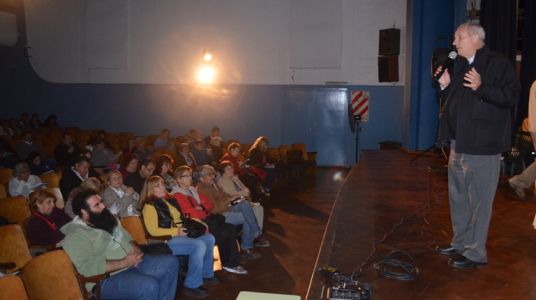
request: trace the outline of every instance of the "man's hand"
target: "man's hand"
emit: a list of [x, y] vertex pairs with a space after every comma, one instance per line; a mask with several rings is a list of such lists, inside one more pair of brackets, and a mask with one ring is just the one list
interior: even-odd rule
[[128, 196], [132, 195], [134, 191], [135, 190], [131, 187], [127, 187], [125, 191], [125, 195]]
[[481, 83], [481, 78], [480, 74], [476, 71], [474, 67], [470, 69], [464, 76], [464, 82], [463, 86], [470, 88], [474, 91], [475, 91], [480, 87]]
[[134, 251], [130, 251], [124, 259], [127, 267], [136, 266], [138, 266], [141, 262], [143, 257], [143, 253], [135, 253]]
[[[445, 70], [445, 71], [438, 80], [438, 82], [440, 85], [442, 89], [443, 89], [449, 85], [451, 80], [448, 70]], [[434, 73], [434, 77], [438, 74], [443, 70], [443, 66], [439, 66]]]

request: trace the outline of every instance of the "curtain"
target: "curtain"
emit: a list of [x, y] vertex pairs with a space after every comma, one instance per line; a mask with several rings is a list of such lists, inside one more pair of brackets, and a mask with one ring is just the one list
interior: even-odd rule
[[521, 90], [516, 119], [516, 123], [520, 124], [524, 118], [528, 116], [528, 100], [530, 87], [533, 81], [536, 80], [536, 1], [532, 0], [524, 2], [525, 7], [523, 17], [524, 25], [522, 29], [523, 34], [522, 37], [522, 57], [520, 75]]
[[485, 41], [487, 46], [491, 49], [503, 54], [508, 57], [514, 64], [516, 52], [516, 36], [517, 14], [517, 1], [503, 0], [482, 0], [481, 2], [480, 23], [486, 33], [486, 37]]

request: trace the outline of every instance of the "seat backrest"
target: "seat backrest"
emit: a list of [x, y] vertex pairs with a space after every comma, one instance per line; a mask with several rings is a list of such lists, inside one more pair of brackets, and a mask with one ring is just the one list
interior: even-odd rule
[[6, 189], [4, 185], [0, 184], [0, 200], [6, 198], [7, 198], [7, 194]]
[[17, 196], [15, 197], [9, 197], [0, 200], [0, 215], [8, 220], [8, 222], [17, 224], [22, 225], [25, 219], [29, 217], [31, 213], [27, 200], [22, 196]]
[[83, 295], [78, 282], [75, 270], [67, 254], [62, 250], [55, 250], [43, 254], [36, 257], [29, 261], [21, 271], [20, 275], [23, 281], [30, 299], [51, 300], [60, 299], [83, 299]]
[[308, 160], [308, 155], [306, 149], [306, 145], [303, 143], [296, 143], [291, 145], [292, 149], [300, 150], [302, 153], [303, 160]]
[[13, 169], [7, 168], [0, 168], [0, 184], [5, 185], [3, 186], [7, 188], [8, 184], [12, 177], [13, 171]]
[[9, 274], [23, 267], [32, 257], [23, 231], [21, 226], [16, 224], [11, 224], [9, 225], [0, 226], [0, 262], [6, 263], [7, 262], [11, 262], [15, 263], [15, 267], [7, 270]]
[[138, 245], [147, 245], [148, 241], [146, 237], [144, 227], [142, 222], [139, 216], [129, 216], [125, 217], [122, 217], [120, 221], [123, 227], [131, 236]]
[[61, 177], [58, 173], [54, 172], [50, 172], [43, 174], [39, 177], [42, 181], [42, 182], [46, 183], [49, 188], [59, 188], [59, 184]]
[[22, 281], [19, 276], [12, 275], [8, 275], [0, 278], [0, 291], [2, 291], [0, 294], [0, 300], [11, 300], [15, 299], [20, 300], [28, 300], [28, 297]]

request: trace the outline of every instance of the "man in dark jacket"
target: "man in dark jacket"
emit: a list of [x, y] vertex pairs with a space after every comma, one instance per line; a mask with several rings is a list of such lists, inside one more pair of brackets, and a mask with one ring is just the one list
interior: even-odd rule
[[439, 254], [454, 256], [448, 261], [451, 267], [461, 269], [475, 268], [487, 264], [486, 243], [493, 202], [499, 177], [501, 153], [510, 149], [511, 123], [511, 109], [518, 101], [519, 87], [512, 64], [504, 57], [490, 50], [484, 45], [485, 33], [480, 25], [466, 23], [459, 26], [455, 34], [453, 45], [457, 48], [458, 56], [451, 75], [446, 71], [438, 80], [440, 88], [439, 95], [445, 102], [440, 125], [440, 138], [452, 142], [448, 168], [448, 181], [450, 209], [453, 229], [453, 237], [450, 245], [436, 247]]

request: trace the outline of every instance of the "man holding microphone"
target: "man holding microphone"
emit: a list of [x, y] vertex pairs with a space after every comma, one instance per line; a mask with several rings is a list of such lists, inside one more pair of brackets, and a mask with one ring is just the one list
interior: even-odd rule
[[440, 76], [438, 80], [440, 90], [439, 95], [445, 104], [443, 113], [441, 114], [439, 136], [442, 141], [450, 141], [451, 147], [448, 168], [448, 183], [449, 199], [453, 236], [450, 245], [435, 248], [439, 254], [450, 256], [449, 266], [459, 269], [470, 269], [485, 265], [487, 261], [486, 243], [493, 202], [499, 178], [501, 154], [510, 148], [511, 138], [511, 109], [518, 102], [519, 86], [512, 63], [501, 55], [490, 50], [484, 45], [485, 33], [481, 25], [466, 23], [459, 26], [455, 33], [453, 44], [456, 48], [458, 55], [454, 63], [452, 74], [440, 67], [435, 71], [434, 78]]

